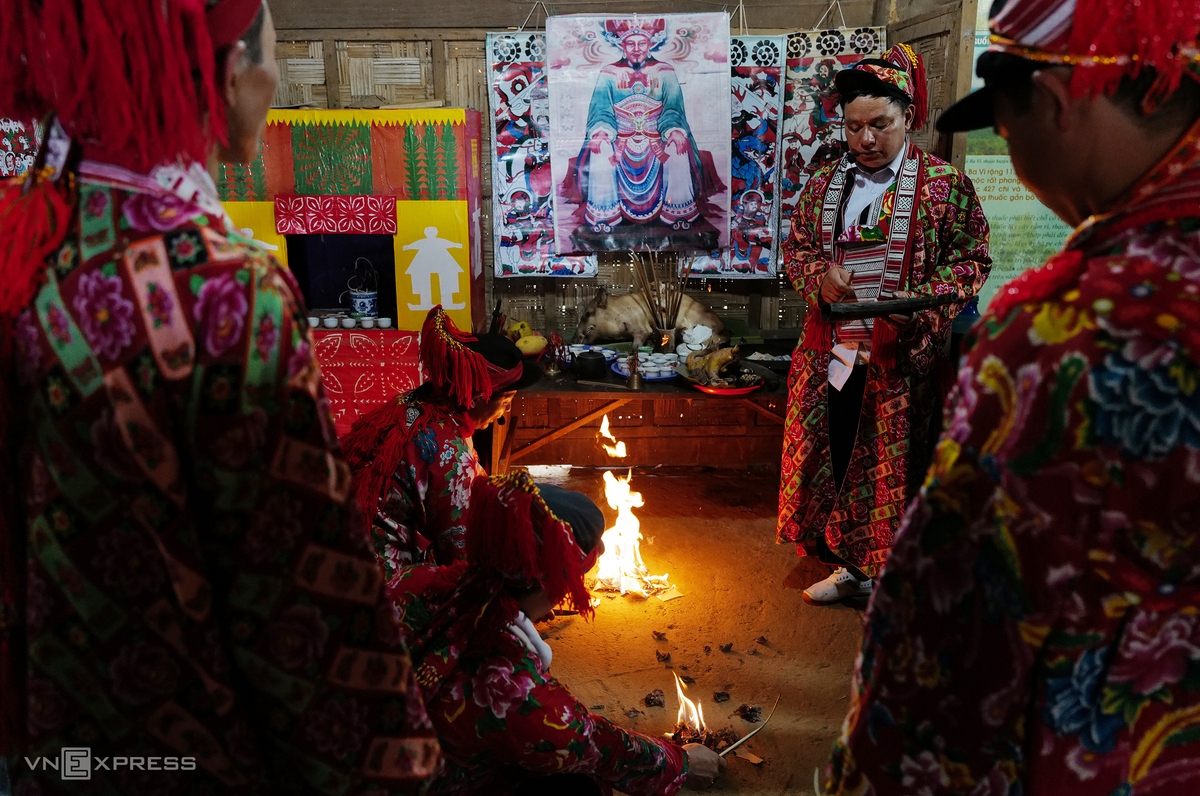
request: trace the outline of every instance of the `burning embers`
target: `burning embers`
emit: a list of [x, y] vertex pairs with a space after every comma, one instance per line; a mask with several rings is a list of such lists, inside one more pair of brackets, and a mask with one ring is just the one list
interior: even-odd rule
[[710, 731], [704, 721], [701, 703], [691, 701], [684, 693], [685, 686], [677, 674], [673, 673], [675, 678], [679, 707], [676, 724], [669, 736], [673, 743], [682, 745], [690, 743], [702, 744], [718, 752], [730, 746], [738, 740], [737, 736], [730, 727], [717, 731]]
[[[638, 594], [644, 597], [669, 588], [668, 575], [650, 575], [640, 555], [640, 524], [632, 509], [644, 506], [642, 495], [631, 490], [632, 471], [624, 478], [617, 477], [610, 471], [605, 471], [604, 476], [606, 501], [617, 513], [616, 522], [603, 535], [604, 552], [598, 562], [596, 589]], [[605, 414], [600, 429], [601, 435], [615, 444], [602, 444], [609, 456], [623, 459], [627, 453], [625, 443], [616, 439], [611, 432], [608, 418]]]

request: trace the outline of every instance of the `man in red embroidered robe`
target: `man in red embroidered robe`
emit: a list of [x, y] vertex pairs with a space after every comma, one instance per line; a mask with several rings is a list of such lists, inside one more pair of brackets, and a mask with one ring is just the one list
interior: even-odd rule
[[947, 132], [992, 126], [1007, 143], [1017, 177], [1075, 230], [1060, 253], [1002, 289], [975, 328], [955, 391], [946, 407], [947, 427], [920, 498], [909, 513], [870, 603], [851, 709], [835, 753], [829, 794], [1176, 796], [1200, 793], [1200, 305], [1200, 1], [1074, 2], [1067, 0], [1009, 0], [991, 21], [991, 45], [977, 63], [986, 86], [941, 116]]
[[478, 480], [467, 522], [466, 559], [447, 566], [417, 566], [390, 591], [397, 599], [428, 709], [447, 758], [431, 792], [439, 796], [608, 796], [615, 789], [630, 796], [672, 796], [684, 785], [706, 787], [719, 775], [724, 762], [712, 751], [696, 743], [681, 747], [663, 739], [626, 730], [587, 709], [551, 672], [552, 652], [531, 623], [565, 599], [586, 618], [593, 613], [583, 575], [600, 555], [604, 515], [587, 497], [555, 486], [536, 487], [526, 472]]
[[[939, 386], [950, 366], [946, 351], [955, 314], [979, 291], [990, 270], [987, 223], [969, 177], [907, 141], [907, 131], [923, 127], [926, 117], [925, 76], [920, 58], [907, 45], [896, 45], [884, 59], [869, 59], [837, 74], [836, 83], [844, 109], [849, 154], [816, 172], [801, 194], [791, 234], [783, 249], [788, 276], [807, 304], [804, 334], [793, 356], [777, 528], [778, 541], [796, 543], [801, 555], [813, 554], [837, 569], [803, 593], [807, 601], [824, 604], [867, 594], [888, 556], [901, 515], [922, 481], [932, 448], [933, 419], [945, 392]], [[833, 325], [821, 321], [822, 304], [944, 294], [953, 295], [953, 304], [903, 317], [894, 315]]]
[[90, 0], [6, 0], [0, 6], [0, 116], [49, 120], [43, 149], [27, 183], [0, 184], [0, 542], [0, 745], [19, 794], [353, 794], [420, 791], [439, 764], [438, 749], [368, 537], [358, 521], [295, 282], [257, 243], [242, 236], [223, 213], [211, 175], [223, 162], [253, 161], [278, 80], [271, 16], [258, 0]]
[[354, 475], [359, 504], [390, 587], [415, 564], [429, 563], [445, 565], [464, 559], [465, 516], [474, 479], [485, 474], [472, 442], [473, 433], [490, 425], [507, 411], [517, 390], [534, 384], [542, 375], [538, 366], [525, 362], [517, 346], [500, 334], [469, 335], [459, 330], [439, 305], [429, 312], [421, 334], [421, 359], [426, 383], [359, 418], [345, 440], [346, 456]]

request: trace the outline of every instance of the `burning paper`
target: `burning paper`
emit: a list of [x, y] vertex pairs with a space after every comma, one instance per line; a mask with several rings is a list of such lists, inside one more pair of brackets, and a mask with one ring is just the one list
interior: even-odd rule
[[673, 673], [675, 677], [677, 696], [680, 704], [675, 727], [669, 736], [673, 742], [681, 745], [689, 743], [700, 743], [718, 752], [727, 748], [737, 741], [737, 735], [729, 728], [716, 731], [710, 731], [704, 720], [702, 706], [699, 702], [693, 702], [683, 693], [686, 687], [678, 675]]
[[[644, 596], [670, 588], [667, 575], [650, 575], [640, 555], [640, 524], [632, 509], [644, 506], [642, 495], [631, 490], [632, 471], [624, 478], [617, 477], [609, 470], [604, 475], [606, 501], [618, 514], [613, 526], [603, 533], [604, 553], [599, 557], [596, 589], [618, 591], [622, 594], [632, 593]], [[609, 455], [617, 458], [626, 456], [626, 446], [611, 434], [607, 415], [604, 415], [600, 433], [617, 444], [604, 446]]]

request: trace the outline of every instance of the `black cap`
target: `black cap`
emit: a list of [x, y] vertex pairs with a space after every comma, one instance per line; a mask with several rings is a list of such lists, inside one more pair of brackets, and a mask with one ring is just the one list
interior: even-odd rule
[[525, 360], [519, 348], [505, 335], [494, 333], [476, 334], [476, 341], [464, 344], [469, 348], [482, 356], [490, 363], [506, 371], [511, 370], [519, 363], [523, 365], [523, 373], [516, 383], [500, 388], [497, 392], [504, 392], [524, 389], [536, 383], [542, 376], [542, 371], [537, 365]]
[[999, 86], [1028, 82], [1030, 76], [1040, 68], [1036, 63], [1007, 53], [985, 52], [978, 59], [976, 75], [984, 80], [984, 86], [950, 106], [940, 116], [936, 125], [937, 130], [944, 133], [952, 133], [994, 127], [993, 101], [995, 88]]
[[550, 484], [536, 484], [545, 503], [557, 517], [570, 525], [577, 543], [586, 555], [596, 548], [604, 531], [605, 523], [603, 512], [591, 499], [580, 493]]

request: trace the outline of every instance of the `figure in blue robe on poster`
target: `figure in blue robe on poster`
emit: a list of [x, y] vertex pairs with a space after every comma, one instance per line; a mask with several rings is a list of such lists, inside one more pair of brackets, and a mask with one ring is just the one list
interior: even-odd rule
[[620, 223], [645, 224], [658, 221], [677, 230], [687, 230], [700, 216], [700, 203], [705, 197], [706, 178], [703, 161], [689, 125], [679, 81], [673, 66], [656, 60], [651, 53], [666, 41], [665, 21], [661, 18], [609, 20], [605, 24], [605, 39], [621, 48], [624, 58], [603, 68], [591, 96], [584, 144], [576, 163], [576, 181], [586, 201], [584, 219], [594, 232], [607, 232]]
[[462, 244], [438, 237], [440, 230], [436, 227], [426, 227], [424, 231], [425, 237], [402, 247], [403, 251], [417, 251], [405, 272], [411, 279], [411, 291], [421, 299], [418, 304], [408, 303], [408, 309], [415, 311], [425, 311], [433, 308], [435, 304], [432, 299], [433, 288], [432, 281], [434, 274], [438, 277], [440, 299], [436, 302], [448, 311], [466, 308], [465, 302], [456, 302], [453, 297], [459, 292], [460, 276], [463, 269], [448, 250], [463, 248]]

